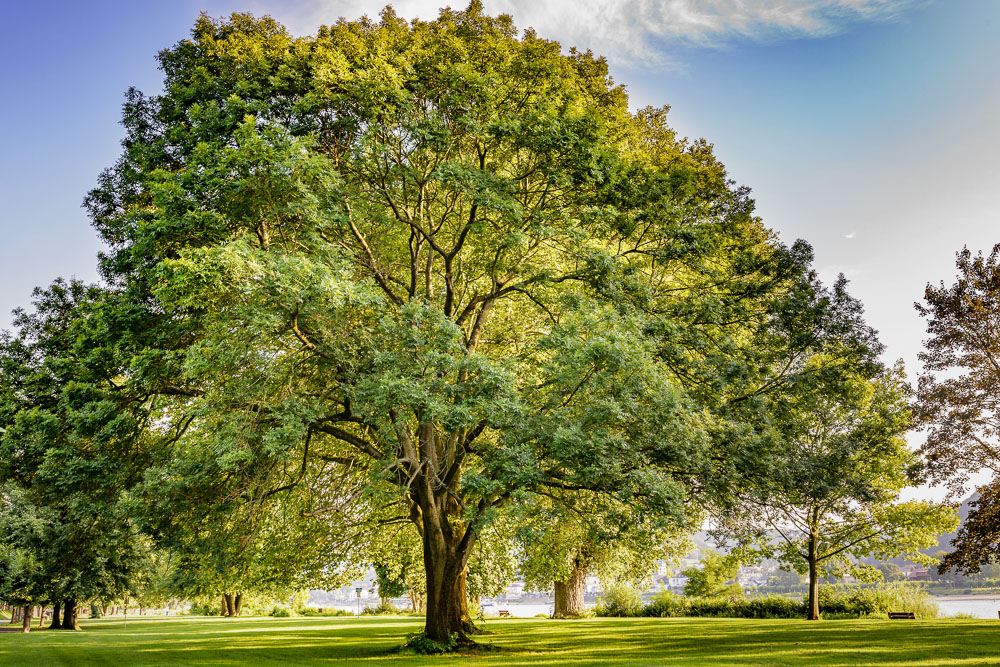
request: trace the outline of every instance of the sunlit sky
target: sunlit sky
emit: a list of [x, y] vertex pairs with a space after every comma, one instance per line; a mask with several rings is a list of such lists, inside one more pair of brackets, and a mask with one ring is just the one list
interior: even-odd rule
[[[520, 27], [534, 26], [540, 35], [608, 56], [615, 79], [628, 87], [634, 107], [670, 104], [672, 123], [684, 136], [708, 138], [736, 181], [753, 189], [760, 214], [787, 244], [802, 237], [815, 246], [816, 265], [827, 282], [843, 271], [887, 347], [887, 361], [904, 357], [912, 378], [919, 369], [917, 358], [925, 328], [913, 308], [927, 283], [954, 280], [954, 253], [964, 245], [986, 251], [998, 240], [1000, 165], [1000, 0], [485, 0], [487, 11], [510, 13]], [[241, 1], [221, 0], [142, 2], [116, 0], [11, 2], [4, 3], [4, 40], [0, 41], [0, 227], [0, 327], [10, 326], [9, 310], [29, 304], [31, 288], [62, 276], [96, 281], [95, 256], [101, 247], [80, 204], [99, 172], [117, 159], [122, 131], [118, 121], [124, 91], [131, 85], [155, 93], [161, 84], [155, 52], [187, 37], [200, 10], [218, 17], [238, 10], [271, 15], [299, 35], [342, 17], [376, 16], [384, 3], [359, 0]], [[439, 0], [403, 0], [393, 5], [403, 17], [434, 18]]]

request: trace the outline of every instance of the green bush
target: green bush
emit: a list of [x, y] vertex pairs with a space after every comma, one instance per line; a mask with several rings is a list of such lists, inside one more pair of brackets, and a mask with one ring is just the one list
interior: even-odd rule
[[448, 640], [444, 641], [436, 641], [429, 638], [422, 632], [407, 634], [407, 640], [403, 648], [409, 648], [420, 654], [429, 655], [448, 653], [455, 651], [458, 644], [458, 633], [453, 633], [449, 635]]
[[202, 602], [193, 602], [188, 612], [190, 615], [203, 616], [217, 616], [221, 614], [220, 606], [217, 604], [210, 604]]
[[403, 611], [391, 603], [386, 601], [387, 602], [382, 602], [376, 607], [366, 608], [362, 611], [362, 615], [399, 615], [403, 614]]
[[[611, 587], [595, 609], [598, 616], [706, 617], [769, 618], [801, 618], [807, 615], [807, 598], [799, 600], [775, 595], [752, 597], [737, 595], [725, 595], [699, 598], [679, 596], [669, 592], [658, 593], [647, 605], [641, 605], [641, 597], [631, 588]], [[828, 617], [852, 618], [867, 617], [885, 617], [888, 612], [912, 612], [920, 618], [937, 618], [939, 609], [928, 592], [921, 587], [901, 582], [867, 586], [820, 586], [820, 613]]]
[[884, 616], [889, 612], [912, 612], [920, 618], [936, 618], [938, 614], [938, 605], [924, 588], [903, 582], [878, 584], [874, 586], [821, 586], [820, 591], [820, 610], [821, 614], [851, 617]]
[[640, 616], [659, 617], [676, 617], [688, 615], [686, 613], [688, 599], [669, 591], [664, 591], [655, 595], [649, 603], [642, 607], [640, 611]]
[[327, 617], [350, 616], [354, 616], [353, 612], [347, 610], [332, 608], [324, 608], [321, 610], [314, 607], [304, 607], [296, 611], [300, 616], [319, 617]]
[[679, 596], [669, 592], [663, 592], [658, 594], [646, 605], [641, 609], [639, 615], [659, 617], [727, 617], [750, 618], [802, 618], [806, 612], [805, 603], [781, 596], [747, 597], [740, 595], [721, 595], [700, 598]]
[[596, 616], [613, 617], [624, 617], [641, 615], [641, 610], [643, 606], [642, 592], [630, 584], [620, 583], [614, 583], [607, 588], [595, 607]]
[[290, 609], [283, 607], [274, 607], [269, 615], [273, 617], [282, 618], [288, 618], [293, 616], [293, 615]]

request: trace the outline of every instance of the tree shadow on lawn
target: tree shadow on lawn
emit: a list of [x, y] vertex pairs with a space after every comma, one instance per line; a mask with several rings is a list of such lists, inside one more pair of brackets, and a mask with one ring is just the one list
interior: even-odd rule
[[[553, 662], [551, 658], [558, 655], [560, 664], [587, 665], [683, 664], [698, 665], [871, 665], [963, 665], [1000, 664], [995, 647], [996, 623], [988, 621], [899, 621], [863, 620], [810, 622], [791, 620], [715, 619], [596, 619], [588, 622], [568, 622], [532, 628], [527, 638], [513, 627], [498, 639], [508, 650], [508, 659], [521, 662]], [[530, 648], [519, 640], [528, 639]]]
[[30, 656], [29, 664], [50, 665], [171, 665], [186, 664], [209, 665], [284, 665], [385, 658], [404, 641], [407, 633], [422, 627], [421, 619], [390, 618], [376, 622], [332, 619], [209, 619], [172, 623], [152, 621], [130, 622], [125, 629], [121, 618], [87, 622], [82, 633], [52, 631], [36, 637], [30, 645], [12, 642], [0, 644], [0, 664], [24, 663], [25, 655]]
[[228, 665], [347, 664], [506, 664], [636, 665], [641, 664], [732, 665], [966, 665], [995, 663], [996, 621], [818, 621], [727, 619], [596, 619], [577, 621], [522, 619], [489, 623], [489, 641], [502, 650], [427, 657], [398, 651], [407, 634], [422, 629], [422, 619], [382, 617], [378, 619], [299, 618], [289, 619], [203, 619], [130, 621], [125, 629], [120, 618], [88, 622], [83, 633], [48, 631], [26, 635], [6, 635], [0, 643], [0, 663], [59, 665]]

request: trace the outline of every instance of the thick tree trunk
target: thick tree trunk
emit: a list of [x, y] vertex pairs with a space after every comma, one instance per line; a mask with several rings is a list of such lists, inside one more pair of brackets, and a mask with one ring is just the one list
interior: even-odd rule
[[226, 617], [234, 617], [234, 604], [233, 595], [230, 593], [224, 593], [222, 597], [222, 615]]
[[567, 578], [563, 581], [554, 581], [555, 600], [553, 617], [557, 618], [574, 617], [580, 616], [585, 612], [584, 597], [586, 589], [587, 564], [583, 563], [579, 559], [575, 559], [571, 570]]
[[60, 619], [61, 604], [58, 600], [53, 603], [53, 609], [51, 622], [49, 626], [49, 630], [60, 629], [61, 627], [61, 617]]
[[63, 616], [61, 629], [78, 631], [82, 628], [78, 625], [77, 612], [77, 600], [73, 599], [65, 599], [63, 607]]
[[241, 612], [242, 602], [242, 593], [237, 593], [234, 598], [233, 603], [232, 611], [234, 616], [240, 616]]
[[[425, 636], [435, 641], [446, 642], [452, 634], [457, 634], [460, 643], [469, 643], [468, 635], [475, 631], [468, 610], [466, 587], [466, 566], [474, 539], [470, 534], [456, 544], [451, 544], [442, 533], [429, 526], [425, 518], [423, 534], [425, 568], [427, 587], [425, 626]], [[447, 526], [447, 517], [440, 516], [438, 526]]]
[[442, 564], [428, 564], [428, 588], [425, 631], [428, 638], [438, 641], [447, 641], [452, 634], [457, 634], [460, 642], [468, 642], [468, 637], [474, 630], [468, 611], [465, 586], [464, 563], [455, 562], [459, 559], [449, 558]]
[[22, 609], [22, 633], [29, 633], [31, 629], [32, 611], [32, 606], [24, 606]]
[[809, 540], [808, 560], [809, 572], [809, 581], [808, 620], [820, 620], [819, 603], [819, 578], [818, 563], [819, 559], [818, 546], [818, 535], [812, 534]]

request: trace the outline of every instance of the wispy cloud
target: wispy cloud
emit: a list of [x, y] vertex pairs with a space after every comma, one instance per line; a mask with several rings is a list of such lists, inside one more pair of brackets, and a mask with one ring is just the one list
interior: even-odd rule
[[[519, 27], [534, 27], [541, 36], [557, 39], [565, 46], [589, 48], [619, 64], [664, 64], [672, 61], [671, 48], [680, 45], [722, 47], [736, 40], [769, 40], [793, 37], [821, 37], [839, 33], [860, 22], [897, 20], [910, 8], [924, 0], [484, 0], [488, 12], [511, 14]], [[321, 23], [332, 23], [339, 17], [355, 18], [363, 14], [375, 17], [385, 3], [377, 0], [309, 0], [293, 9], [288, 6], [271, 12], [298, 34], [312, 33]], [[400, 16], [433, 19], [446, 0], [397, 0], [391, 3]], [[456, 7], [465, 7], [465, 0], [449, 3]]]

